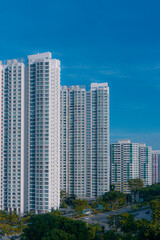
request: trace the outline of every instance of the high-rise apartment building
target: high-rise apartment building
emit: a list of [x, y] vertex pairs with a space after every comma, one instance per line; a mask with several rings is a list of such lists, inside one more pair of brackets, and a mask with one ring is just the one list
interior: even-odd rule
[[9, 59], [5, 65], [0, 62], [0, 129], [1, 127], [0, 148], [0, 209], [7, 211], [15, 211], [19, 214], [32, 210], [36, 213], [48, 212], [52, 209], [58, 209], [60, 202], [60, 61], [51, 58], [51, 53], [46, 53], [28, 56], [28, 67], [25, 67], [24, 63]]
[[103, 194], [109, 190], [110, 179], [109, 140], [109, 89], [107, 83], [99, 84], [95, 83], [91, 85], [89, 92], [84, 87], [76, 86], [72, 86], [69, 88], [64, 85], [61, 89], [61, 189], [66, 191], [70, 195], [75, 195], [78, 197], [87, 197], [94, 198]]
[[48, 53], [39, 54], [28, 56], [28, 170], [27, 201], [27, 212], [32, 210], [38, 213], [46, 212], [59, 207], [60, 199], [60, 64], [59, 60], [53, 59], [52, 60], [51, 53], [47, 52]]
[[66, 191], [70, 195], [75, 195], [79, 197], [85, 197], [86, 193], [86, 90], [82, 87], [76, 86], [72, 86], [68, 88], [64, 85], [61, 89], [61, 189]]
[[151, 147], [146, 146], [145, 144], [137, 143], [131, 143], [130, 140], [119, 140], [118, 143], [111, 144], [111, 184], [115, 184], [115, 189], [124, 193], [129, 193], [128, 182], [129, 179], [141, 178], [143, 180], [144, 186], [151, 185], [152, 183], [152, 177], [151, 170], [152, 172], [151, 151]]
[[0, 209], [7, 211], [15, 211], [19, 214], [23, 213], [25, 208], [25, 194], [26, 196], [25, 188], [26, 180], [25, 176], [26, 158], [26, 152], [25, 148], [26, 144], [26, 140], [25, 129], [27, 121], [26, 120], [26, 113], [25, 86], [26, 82], [25, 77], [25, 68], [24, 64], [15, 60], [8, 60], [6, 64], [2, 65], [0, 62], [0, 128], [1, 132], [0, 143], [0, 188], [1, 186], [0, 195]]
[[111, 184], [114, 184], [116, 190], [124, 193], [128, 193], [129, 192], [128, 185], [128, 180], [130, 179], [139, 178], [139, 145], [136, 143], [131, 143], [130, 140], [119, 140], [118, 143], [112, 144], [111, 145]]
[[152, 185], [152, 147], [148, 146], [145, 145], [147, 144], [139, 144], [139, 169], [140, 175], [139, 173], [139, 178], [143, 180], [143, 183], [145, 187], [148, 185]]
[[152, 180], [153, 184], [156, 183], [160, 183], [160, 150], [154, 150], [156, 151], [152, 151]]
[[88, 197], [95, 198], [102, 195], [110, 189], [110, 162], [109, 139], [109, 90], [108, 83], [91, 83], [90, 89], [87, 93], [87, 117], [86, 121], [87, 141], [87, 167], [86, 165], [87, 173], [87, 179], [86, 186], [87, 184], [86, 191], [87, 189], [86, 196]]

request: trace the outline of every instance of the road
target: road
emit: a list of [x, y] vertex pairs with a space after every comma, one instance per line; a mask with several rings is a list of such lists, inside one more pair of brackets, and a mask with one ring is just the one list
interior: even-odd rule
[[[150, 210], [146, 209], [148, 210], [143, 210], [136, 213], [131, 213], [135, 215], [135, 220], [139, 220], [144, 218], [145, 219], [149, 221], [151, 221], [151, 219], [152, 211], [149, 209]], [[149, 212], [147, 215], [146, 212]]]
[[[123, 208], [122, 208], [118, 210], [108, 212], [100, 213], [96, 215], [91, 214], [93, 215], [86, 216], [80, 219], [90, 224], [100, 224], [100, 226], [104, 226], [105, 227], [105, 231], [109, 230], [109, 227], [107, 223], [107, 217], [111, 215], [117, 215], [121, 214], [125, 212], [131, 212], [132, 210], [130, 206], [128, 206]], [[139, 211], [133, 212], [131, 213], [135, 215], [135, 220], [139, 220], [143, 218], [144, 218], [149, 221], [151, 220], [151, 213], [152, 215], [151, 209], [147, 208], [149, 209], [139, 209]], [[149, 214], [146, 214], [146, 212], [149, 212]]]

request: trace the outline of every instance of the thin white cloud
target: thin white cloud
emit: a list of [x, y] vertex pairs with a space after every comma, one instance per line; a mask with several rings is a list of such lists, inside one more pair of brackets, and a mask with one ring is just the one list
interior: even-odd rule
[[157, 64], [153, 65], [142, 65], [135, 67], [135, 70], [140, 71], [155, 71], [160, 70], [160, 64]]
[[90, 66], [85, 65], [87, 66], [83, 65], [73, 65], [69, 66], [62, 66], [63, 69], [90, 69], [94, 67]]
[[102, 74], [109, 76], [112, 75], [116, 75], [120, 73], [118, 71], [106, 70], [100, 70], [99, 72]]
[[68, 73], [70, 74], [66, 74], [67, 77], [72, 78], [78, 78], [80, 76], [76, 74]]

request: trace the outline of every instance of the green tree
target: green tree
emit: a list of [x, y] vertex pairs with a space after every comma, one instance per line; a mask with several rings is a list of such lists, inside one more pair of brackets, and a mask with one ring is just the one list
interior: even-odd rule
[[133, 234], [135, 233], [137, 229], [137, 225], [135, 220], [134, 217], [136, 217], [132, 214], [130, 214], [126, 212], [120, 215], [121, 220], [120, 221], [120, 227], [121, 231], [125, 233], [129, 233]]
[[62, 200], [61, 204], [61, 208], [67, 208], [68, 207], [64, 200]]
[[133, 201], [136, 202], [136, 197], [139, 192], [139, 191], [143, 186], [143, 181], [139, 178], [135, 178], [137, 179], [132, 179], [128, 180], [128, 183], [129, 189], [133, 195]]
[[143, 200], [148, 202], [152, 200], [159, 199], [160, 197], [160, 184], [156, 183], [157, 184], [154, 184], [150, 186], [144, 187], [139, 190], [140, 196], [142, 199], [143, 197]]
[[153, 200], [150, 202], [150, 206], [153, 212], [152, 217], [154, 222], [155, 221], [159, 221], [160, 223], [160, 200]]
[[88, 208], [89, 206], [88, 202], [86, 200], [82, 199], [77, 199], [75, 200], [74, 201], [74, 205], [75, 211], [80, 215], [78, 216], [82, 216], [83, 213], [82, 213], [84, 209]]
[[103, 195], [103, 201], [110, 203], [112, 209], [113, 209], [118, 206], [120, 207], [123, 206], [126, 201], [126, 195], [122, 193], [121, 193], [118, 191], [113, 190], [113, 191], [108, 192]]
[[66, 233], [65, 231], [58, 229], [54, 228], [49, 232], [47, 233], [45, 237], [42, 237], [42, 240], [54, 240], [52, 239], [57, 240], [77, 240], [76, 236], [72, 234]]
[[60, 199], [63, 200], [67, 199], [68, 195], [67, 197], [67, 194], [65, 190], [61, 190], [60, 193]]
[[67, 201], [68, 196], [65, 190], [61, 190], [60, 192], [61, 206], [63, 208], [67, 208], [66, 199]]
[[111, 215], [107, 217], [107, 220], [109, 221], [107, 221], [110, 228], [115, 231], [117, 232], [120, 226], [120, 219], [121, 219], [120, 215]]
[[160, 238], [160, 223], [156, 223], [156, 224], [151, 221], [151, 222], [148, 221], [144, 219], [143, 219], [139, 221], [137, 221], [138, 233], [136, 234], [137, 238], [136, 240], [144, 240], [142, 239], [149, 240], [159, 240]]
[[68, 197], [67, 198], [66, 200], [65, 198], [65, 203], [69, 206], [73, 206], [73, 203], [76, 198], [76, 195], [72, 194], [74, 195], [72, 195]]
[[[64, 233], [69, 234], [73, 235], [77, 238], [74, 239], [81, 240], [90, 240], [90, 235], [89, 230], [85, 222], [79, 221], [75, 221], [68, 218], [48, 213], [49, 214], [41, 214], [33, 216], [30, 219], [30, 223], [24, 231], [24, 236], [23, 236], [25, 240], [39, 240], [45, 237], [51, 237], [52, 235], [56, 235], [57, 233], [56, 229], [63, 231], [65, 233], [61, 232], [61, 235], [64, 235]], [[54, 239], [56, 238], [52, 238], [50, 239]]]
[[10, 211], [8, 215], [7, 216], [8, 221], [10, 225], [13, 225], [18, 223], [19, 221], [19, 217], [14, 211]]
[[0, 211], [0, 222], [3, 222], [7, 220], [7, 215], [5, 211]]
[[90, 205], [91, 208], [95, 209], [98, 203], [96, 202], [98, 201], [92, 201]]
[[99, 224], [92, 224], [88, 226], [89, 231], [90, 235], [90, 240], [95, 240], [97, 232], [102, 232], [102, 229]]
[[[138, 240], [136, 235], [130, 233], [126, 233], [121, 236], [122, 238], [122, 240]], [[141, 240], [142, 240], [142, 239], [141, 238]]]
[[108, 231], [104, 234], [104, 240], [122, 240], [122, 236], [121, 235], [116, 233], [112, 230]]
[[56, 210], [52, 209], [50, 213], [51, 214], [59, 216], [63, 215], [62, 214], [59, 210]]

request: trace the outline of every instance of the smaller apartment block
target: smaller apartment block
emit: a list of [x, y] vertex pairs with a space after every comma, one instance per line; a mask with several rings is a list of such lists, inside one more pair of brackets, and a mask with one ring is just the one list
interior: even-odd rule
[[144, 186], [151, 185], [152, 183], [152, 170], [151, 151], [152, 151], [151, 147], [148, 147], [144, 144], [135, 143], [131, 143], [130, 140], [119, 140], [118, 143], [111, 144], [111, 149], [110, 147], [111, 153], [111, 184], [115, 185], [117, 191], [120, 191], [124, 193], [129, 193], [128, 182], [129, 179], [141, 178], [143, 180]]
[[154, 150], [156, 151], [152, 151], [152, 178], [153, 184], [156, 183], [160, 183], [160, 150]]

